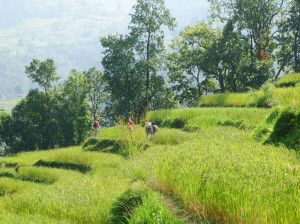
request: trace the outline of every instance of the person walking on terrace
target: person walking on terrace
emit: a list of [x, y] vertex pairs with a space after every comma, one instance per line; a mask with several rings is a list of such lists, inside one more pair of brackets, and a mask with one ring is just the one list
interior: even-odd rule
[[129, 121], [128, 129], [130, 133], [131, 135], [132, 133], [132, 132], [134, 129], [135, 124], [134, 123], [130, 118]]
[[94, 122], [93, 122], [94, 136], [95, 138], [97, 136], [98, 132], [99, 125], [99, 121], [98, 118], [95, 118]]

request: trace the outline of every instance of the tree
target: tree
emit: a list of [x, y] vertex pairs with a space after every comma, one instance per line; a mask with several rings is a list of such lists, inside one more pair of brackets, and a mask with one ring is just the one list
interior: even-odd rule
[[140, 69], [139, 64], [136, 60], [133, 46], [132, 39], [127, 36], [115, 34], [117, 35], [110, 35], [106, 37], [101, 37], [100, 41], [105, 50], [102, 62], [104, 70], [103, 78], [107, 83], [106, 90], [110, 96], [107, 102], [106, 114], [108, 115], [109, 119], [114, 120], [119, 116], [123, 116], [127, 120], [133, 112], [138, 118], [141, 114], [143, 109], [142, 105], [145, 98], [144, 93], [143, 77], [140, 74]]
[[7, 153], [7, 149], [13, 147], [16, 140], [16, 138], [14, 135], [14, 122], [12, 117], [11, 114], [7, 113], [6, 111], [0, 110], [0, 146], [1, 146], [5, 145], [4, 152], [5, 153]]
[[68, 78], [63, 84], [64, 88], [63, 90], [63, 94], [66, 99], [66, 103], [68, 106], [68, 111], [70, 111], [68, 118], [68, 125], [72, 131], [74, 140], [76, 144], [80, 144], [84, 139], [84, 138], [88, 133], [89, 128], [91, 127], [91, 123], [89, 115], [87, 103], [86, 101], [89, 90], [89, 86], [87, 86], [87, 82], [86, 78], [82, 72], [75, 70], [77, 69], [72, 69]]
[[134, 48], [138, 56], [139, 63], [141, 67], [141, 76], [143, 76], [145, 88], [145, 98], [144, 107], [146, 108], [149, 104], [153, 96], [150, 92], [150, 88], [152, 80], [151, 77], [156, 77], [158, 71], [161, 67], [161, 63], [160, 60], [164, 51], [164, 33], [161, 26], [165, 26], [171, 30], [173, 30], [175, 23], [175, 18], [172, 17], [169, 10], [164, 6], [164, 0], [137, 0], [137, 4], [133, 8], [134, 12], [131, 16], [131, 20], [129, 26], [130, 34], [130, 38], [133, 38]]
[[279, 32], [276, 38], [277, 40], [277, 46], [278, 50], [276, 51], [276, 55], [278, 66], [279, 64], [279, 69], [275, 78], [276, 81], [279, 76], [281, 71], [286, 67], [290, 67], [296, 72], [300, 72], [300, 0], [290, 1], [288, 9], [282, 13], [283, 17], [277, 24]]
[[37, 59], [33, 59], [29, 66], [25, 66], [25, 72], [30, 79], [34, 82], [35, 82], [41, 86], [46, 94], [48, 93], [48, 89], [52, 87], [52, 82], [56, 81], [60, 78], [56, 75], [56, 67], [53, 59], [48, 58], [46, 61], [40, 61]]
[[107, 97], [107, 93], [105, 92], [106, 84], [105, 79], [104, 81], [103, 73], [95, 68], [94, 66], [87, 71], [84, 71], [83, 74], [85, 76], [85, 80], [87, 89], [87, 100], [89, 104], [89, 109], [94, 119], [97, 117], [100, 117], [100, 115], [102, 108], [101, 103], [102, 105], [105, 101]]
[[205, 54], [214, 42], [222, 33], [218, 30], [212, 28], [207, 22], [200, 22], [193, 26], [187, 26], [177, 37], [173, 39], [171, 46], [172, 51], [167, 54], [167, 61], [168, 75], [173, 89], [177, 94], [176, 98], [182, 103], [190, 106], [197, 102], [203, 93], [203, 71], [209, 80], [212, 70], [208, 71], [207, 66], [204, 61], [205, 57]]
[[[275, 24], [279, 17], [281, 11], [286, 0], [255, 0], [251, 1], [245, 0], [209, 0], [213, 9], [211, 14], [213, 18], [219, 17], [223, 22], [232, 19], [237, 25], [237, 29], [240, 36], [244, 36], [243, 39], [248, 39], [249, 56], [245, 61], [244, 65], [248, 64], [248, 66], [243, 69], [248, 74], [252, 76], [259, 73], [255, 78], [262, 77], [263, 79], [273, 73], [272, 69], [272, 59], [271, 55], [274, 49], [273, 44], [277, 30]], [[253, 83], [264, 83], [258, 80]]]

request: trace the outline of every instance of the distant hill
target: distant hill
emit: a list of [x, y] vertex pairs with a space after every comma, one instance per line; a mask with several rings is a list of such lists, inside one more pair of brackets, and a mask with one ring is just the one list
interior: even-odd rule
[[[87, 69], [92, 66], [96, 66], [100, 68], [101, 54], [99, 39], [100, 35], [105, 35], [109, 33], [126, 33], [132, 7], [135, 3], [135, 0], [112, 0], [108, 1], [102, 0], [95, 1], [91, 0], [54, 0], [50, 1], [40, 0], [9, 0], [11, 1], [0, 0], [1, 5], [0, 12], [0, 98], [11, 98], [26, 92], [31, 85], [24, 72], [26, 66], [35, 58], [43, 60], [49, 57], [54, 58], [58, 71], [59, 76], [66, 78], [71, 68], [76, 68], [82, 70]], [[178, 28], [173, 32], [165, 34], [169, 40], [180, 31], [185, 25], [192, 24], [199, 20], [205, 19], [208, 8], [208, 4], [206, 0], [199, 1], [189, 0], [184, 1], [178, 0], [166, 0], [166, 5], [170, 9], [173, 16], [177, 18]]]

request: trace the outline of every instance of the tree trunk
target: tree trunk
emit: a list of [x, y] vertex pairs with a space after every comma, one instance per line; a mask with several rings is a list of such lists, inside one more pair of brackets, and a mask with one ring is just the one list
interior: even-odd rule
[[297, 52], [298, 48], [297, 44], [298, 45], [297, 39], [298, 39], [299, 30], [298, 29], [295, 35], [294, 42], [294, 58], [295, 62], [294, 71], [296, 72], [300, 72], [300, 66], [298, 61], [298, 57]]
[[224, 93], [225, 91], [224, 78], [222, 73], [220, 72], [219, 76], [218, 77], [220, 88], [221, 92]]
[[285, 63], [283, 63], [277, 73], [275, 77], [275, 80], [273, 81], [277, 81], [278, 78], [281, 72], [285, 65]]

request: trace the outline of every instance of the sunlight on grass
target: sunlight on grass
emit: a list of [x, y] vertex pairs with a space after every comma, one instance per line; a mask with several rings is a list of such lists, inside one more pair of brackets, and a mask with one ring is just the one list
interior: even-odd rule
[[156, 164], [156, 168], [157, 184], [167, 191], [171, 191], [177, 194], [184, 201], [187, 208], [199, 214], [205, 214], [212, 219], [230, 223], [238, 223], [242, 222], [251, 223], [273, 223], [280, 220], [284, 223], [295, 223], [300, 220], [299, 209], [300, 200], [298, 196], [300, 192], [299, 183], [300, 175], [299, 162], [294, 151], [288, 151], [285, 147], [266, 146], [262, 146], [258, 143], [254, 142], [247, 134], [234, 128], [210, 128], [204, 132], [200, 132], [195, 141], [186, 143], [184, 147], [176, 146], [169, 148], [164, 152], [164, 156]]

